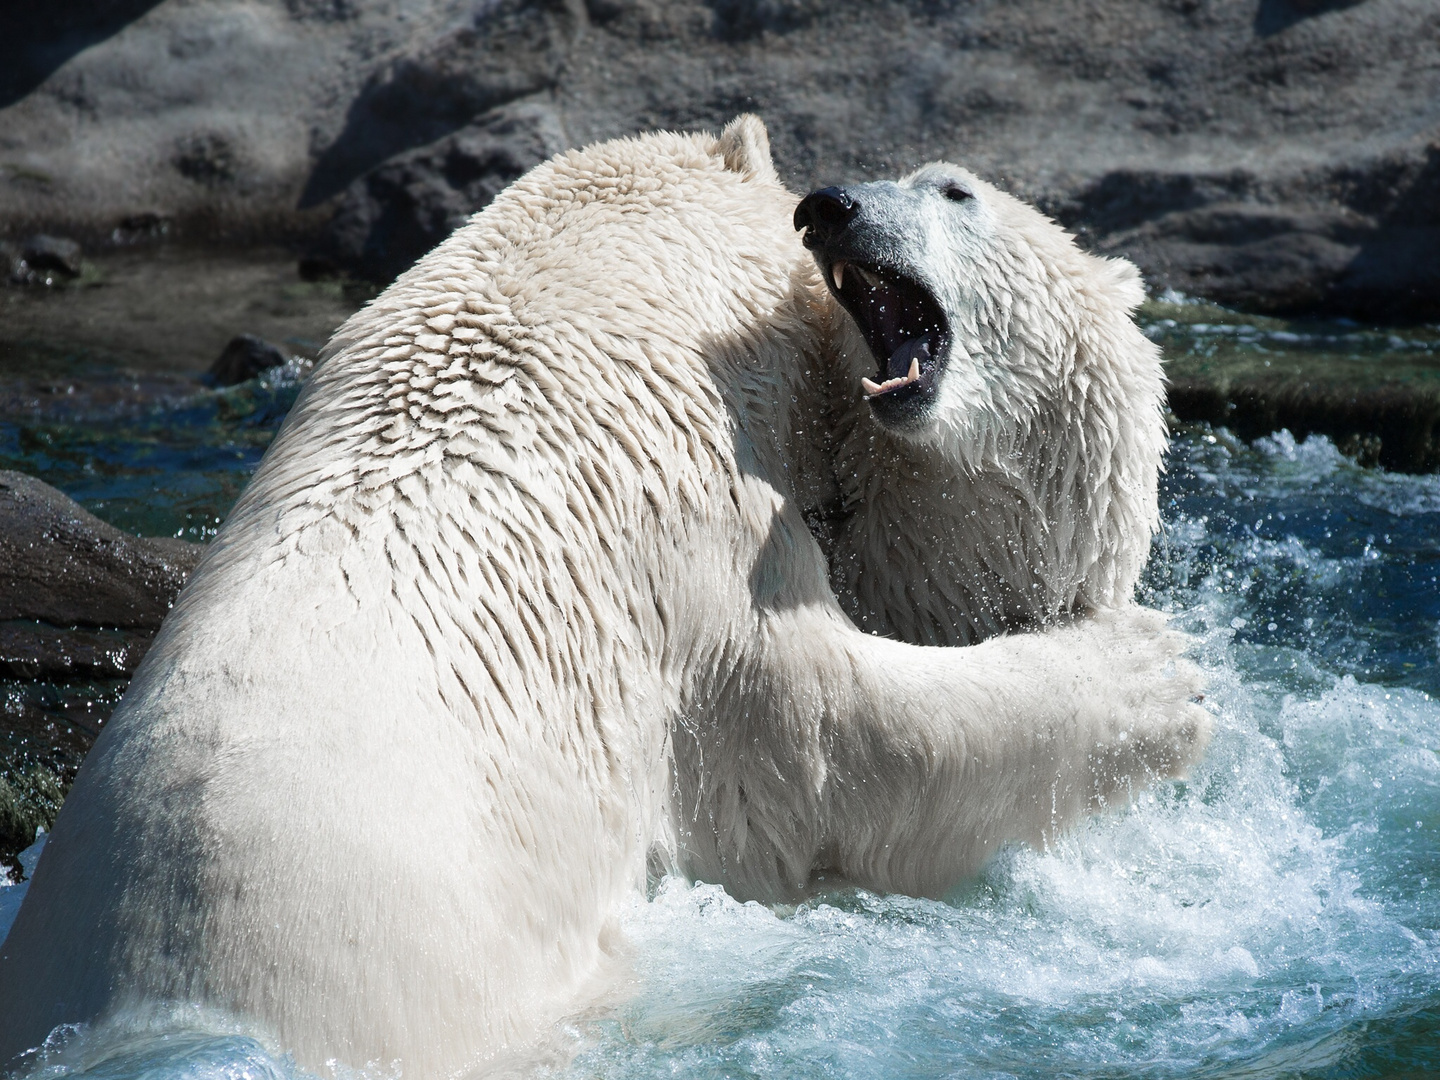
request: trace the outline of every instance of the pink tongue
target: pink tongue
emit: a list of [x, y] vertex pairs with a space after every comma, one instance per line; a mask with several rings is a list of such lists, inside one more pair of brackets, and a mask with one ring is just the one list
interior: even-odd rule
[[908, 340], [897, 349], [890, 357], [887, 364], [887, 377], [892, 378], [903, 378], [908, 375], [912, 360], [919, 359], [922, 367], [930, 357], [930, 347], [928, 338], [921, 337]]

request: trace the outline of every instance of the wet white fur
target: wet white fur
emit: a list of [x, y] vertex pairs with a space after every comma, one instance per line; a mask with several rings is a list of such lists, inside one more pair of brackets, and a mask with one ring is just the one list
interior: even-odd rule
[[76, 781], [0, 959], [0, 1056], [37, 1044], [51, 1027], [182, 1000], [226, 1013], [308, 1067], [397, 1063], [406, 1077], [449, 1077], [530, 1039], [573, 1005], [603, 958], [602, 942], [617, 905], [642, 886], [650, 853], [750, 898], [795, 897], [822, 868], [874, 889], [940, 894], [1006, 839], [1038, 840], [1110, 794], [1185, 767], [1203, 742], [1206, 719], [1156, 617], [1132, 610], [962, 649], [923, 648], [862, 634], [840, 609], [788, 478], [791, 413], [835, 345], [836, 316], [788, 222], [795, 199], [777, 183], [760, 122], [742, 118], [721, 137], [654, 135], [567, 153], [526, 176], [344, 326], [179, 603]]
[[[860, 196], [870, 219], [886, 222], [879, 260], [928, 284], [948, 317], [951, 340], [932, 418], [899, 436], [878, 425], [858, 390], [859, 377], [875, 375], [875, 361], [852, 323], [845, 321], [844, 370], [832, 393], [837, 414], [836, 489], [811, 497], [838, 504], [833, 555], [835, 586], [860, 627], [919, 644], [965, 645], [999, 633], [1129, 602], [1158, 524], [1157, 478], [1166, 441], [1159, 349], [1139, 331], [1130, 314], [1144, 297], [1140, 278], [1131, 263], [1086, 255], [1044, 215], [953, 165], [932, 164], [895, 184], [867, 185]], [[943, 194], [955, 186], [972, 196], [958, 203]]]

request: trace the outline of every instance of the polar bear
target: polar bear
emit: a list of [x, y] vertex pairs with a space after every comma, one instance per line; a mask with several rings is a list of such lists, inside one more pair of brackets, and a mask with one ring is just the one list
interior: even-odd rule
[[808, 512], [829, 545], [835, 590], [859, 627], [918, 644], [961, 645], [1129, 602], [1158, 524], [1157, 481], [1166, 442], [1163, 378], [1158, 347], [1137, 328], [1131, 315], [1145, 295], [1139, 274], [1128, 261], [1091, 257], [1041, 213], [954, 165], [936, 162], [897, 182], [822, 189], [804, 198], [794, 216], [835, 299], [852, 317], [842, 320], [841, 364], [826, 394], [811, 395], [829, 414], [807, 426], [811, 443], [832, 439], [808, 489]]
[[[941, 895], [1004, 840], [1039, 840], [1115, 793], [1185, 768], [1203, 745], [1208, 717], [1191, 702], [1196, 680], [1157, 620], [1099, 589], [1067, 604], [1096, 614], [954, 649], [905, 643], [898, 604], [855, 584], [852, 603], [885, 619], [894, 637], [858, 629], [831, 589], [831, 562], [884, 530], [866, 523], [868, 492], [844, 489], [845, 510], [828, 555], [804, 521], [805, 494], [846, 469], [789, 456], [827, 407], [814, 404], [852, 331], [791, 226], [796, 202], [776, 178], [762, 124], [744, 117], [716, 136], [659, 134], [569, 151], [527, 174], [342, 327], [81, 769], [0, 956], [0, 1057], [26, 1051], [62, 1022], [131, 1022], [178, 1004], [190, 1021], [218, 1015], [310, 1068], [374, 1065], [420, 1077], [452, 1077], [533, 1039], [574, 1006], [602, 964], [618, 907], [643, 886], [652, 859], [765, 901], [803, 896], [821, 874], [873, 889]], [[918, 377], [938, 382], [932, 417], [973, 406], [966, 387], [1028, 403], [1027, 371], [938, 361], [933, 342]], [[930, 453], [969, 461], [963, 439], [987, 422], [979, 412], [909, 437]], [[1088, 467], [1085, 415], [1046, 436]], [[846, 429], [830, 443], [853, 456], [860, 435]], [[832, 259], [826, 264], [842, 301], [855, 305]], [[880, 393], [863, 408], [881, 417], [890, 404]]]

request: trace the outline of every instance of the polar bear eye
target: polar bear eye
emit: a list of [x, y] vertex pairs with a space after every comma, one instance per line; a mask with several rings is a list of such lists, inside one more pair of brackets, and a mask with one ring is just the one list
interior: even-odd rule
[[973, 198], [973, 194], [968, 190], [959, 184], [952, 182], [947, 182], [942, 189], [942, 192], [947, 199], [956, 202], [963, 202]]

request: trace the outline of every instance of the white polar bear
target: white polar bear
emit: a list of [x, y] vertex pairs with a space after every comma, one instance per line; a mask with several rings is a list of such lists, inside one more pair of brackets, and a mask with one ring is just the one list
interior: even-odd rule
[[804, 199], [794, 217], [834, 294], [853, 318], [842, 320], [841, 369], [826, 393], [810, 396], [828, 409], [805, 428], [814, 447], [831, 438], [805, 494], [817, 533], [829, 540], [835, 589], [859, 627], [918, 644], [956, 645], [1129, 602], [1158, 524], [1157, 479], [1166, 440], [1160, 353], [1130, 316], [1145, 294], [1132, 264], [1089, 256], [1044, 215], [953, 165], [933, 164], [900, 181], [824, 189]]
[[[823, 872], [872, 889], [939, 895], [1006, 839], [1038, 840], [1115, 791], [1182, 769], [1204, 743], [1207, 716], [1190, 703], [1195, 681], [1154, 617], [1126, 609], [964, 648], [924, 648], [859, 631], [838, 604], [792, 474], [833, 475], [823, 459], [789, 465], [801, 429], [829, 413], [811, 399], [847, 327], [790, 226], [796, 200], [777, 182], [760, 122], [742, 117], [720, 136], [653, 135], [566, 153], [525, 176], [342, 328], [79, 773], [0, 958], [0, 1058], [34, 1047], [55, 1024], [132, 1017], [178, 1002], [226, 1017], [309, 1067], [377, 1065], [421, 1077], [451, 1077], [531, 1039], [574, 1005], [599, 966], [617, 907], [643, 885], [649, 856], [753, 898], [797, 897]], [[973, 374], [949, 360], [933, 415], [945, 416], [949, 379], [969, 379], [1002, 407], [1009, 377], [1000, 354]], [[837, 551], [864, 545], [867, 493], [849, 491]], [[1047, 437], [1082, 456], [1091, 445], [1083, 411]], [[855, 595], [901, 629], [899, 614], [861, 589]], [[966, 447], [942, 438], [928, 449], [964, 458]]]

